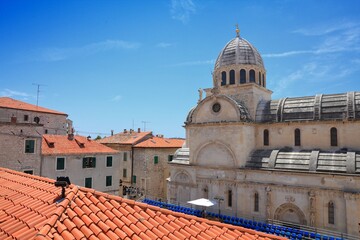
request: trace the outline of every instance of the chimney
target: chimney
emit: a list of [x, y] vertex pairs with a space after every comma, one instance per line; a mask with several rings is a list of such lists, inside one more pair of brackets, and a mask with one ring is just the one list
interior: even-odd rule
[[139, 129], [138, 127], [138, 133], [142, 132], [141, 131], [140, 127]]
[[126, 133], [127, 133], [127, 130], [125, 128], [123, 132]]
[[74, 139], [74, 135], [75, 134], [71, 133], [69, 134], [68, 135], [68, 140], [73, 140]]
[[130, 133], [131, 133], [135, 130], [132, 129], [130, 129]]
[[114, 134], [114, 130], [111, 130], [111, 136], [115, 135]]

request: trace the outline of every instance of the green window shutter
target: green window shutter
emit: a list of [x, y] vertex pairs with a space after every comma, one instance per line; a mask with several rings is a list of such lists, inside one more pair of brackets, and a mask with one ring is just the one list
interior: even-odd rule
[[133, 183], [136, 183], [136, 176], [134, 174], [133, 179]]
[[112, 176], [106, 176], [106, 186], [112, 186]]
[[85, 168], [86, 168], [86, 166], [87, 158], [83, 158], [83, 160], [82, 167]]
[[108, 167], [112, 167], [112, 156], [107, 156], [107, 160], [106, 165]]
[[154, 156], [154, 164], [158, 164], [158, 156]]
[[56, 169], [57, 170], [64, 170], [65, 168], [65, 158], [61, 157], [62, 158], [57, 158]]
[[92, 188], [92, 179], [90, 176], [89, 178], [85, 178], [85, 187], [90, 188]]
[[168, 155], [168, 160], [170, 163], [173, 159], [173, 155]]
[[25, 140], [25, 153], [34, 153], [35, 144], [35, 140]]
[[124, 152], [123, 157], [123, 161], [127, 161], [127, 152]]
[[97, 158], [93, 157], [93, 168], [97, 167], [96, 166], [96, 159]]

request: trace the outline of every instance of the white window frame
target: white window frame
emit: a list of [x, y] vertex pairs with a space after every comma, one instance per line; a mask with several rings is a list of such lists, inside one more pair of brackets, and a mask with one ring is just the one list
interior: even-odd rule
[[[66, 157], [61, 156], [57, 156], [55, 162], [55, 171], [65, 171], [66, 167]], [[57, 159], [59, 158], [64, 158], [64, 169], [58, 170], [57, 167]]]
[[[24, 145], [23, 149], [25, 154], [36, 154], [36, 146], [37, 142], [36, 139], [30, 138], [29, 139], [25, 139], [24, 141]], [[28, 140], [33, 140], [34, 142], [34, 152], [26, 152], [26, 141]]]
[[[112, 155], [107, 155], [105, 159], [105, 167], [108, 168], [112, 168], [113, 166], [114, 161], [113, 160], [114, 160], [114, 156]], [[111, 166], [107, 166], [107, 159], [108, 157], [112, 157], [112, 164]]]

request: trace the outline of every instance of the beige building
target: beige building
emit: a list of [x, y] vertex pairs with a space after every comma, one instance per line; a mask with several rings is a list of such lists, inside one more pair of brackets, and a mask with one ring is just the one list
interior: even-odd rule
[[[173, 155], [177, 149], [181, 147], [184, 143], [184, 139], [164, 138], [162, 134], [139, 143], [134, 146], [134, 160], [133, 181], [132, 190], [139, 194], [155, 199], [160, 199], [165, 200], [167, 197], [167, 182], [166, 180], [169, 176], [168, 162], [173, 161]], [[129, 192], [130, 196], [131, 192]]]
[[124, 131], [102, 139], [96, 141], [102, 144], [116, 150], [120, 152], [121, 157], [120, 158], [120, 163], [119, 167], [120, 173], [120, 177], [121, 183], [119, 187], [123, 189], [120, 192], [120, 196], [124, 196], [128, 194], [126, 190], [132, 186], [133, 180], [134, 151], [134, 147], [135, 145], [152, 137], [152, 132], [146, 131], [148, 132], [141, 132], [140, 127], [137, 131], [124, 129]]
[[[266, 71], [261, 56], [254, 46], [240, 36], [237, 29], [237, 35], [221, 51], [216, 61], [213, 74], [213, 88], [205, 89], [206, 97], [202, 99], [203, 90], [199, 90], [199, 100], [196, 106], [190, 110], [185, 123], [186, 135], [186, 144], [176, 152], [174, 159], [170, 164], [170, 177], [168, 187], [168, 202], [186, 204], [187, 201], [203, 197], [211, 199], [219, 199], [221, 212], [233, 216], [253, 218], [264, 221], [273, 219], [279, 221], [328, 229], [359, 236], [360, 205], [360, 92], [352, 92], [336, 94], [318, 94], [314, 96], [271, 100], [272, 91], [267, 88]], [[219, 205], [208, 210], [218, 212]]]
[[0, 166], [15, 170], [38, 175], [40, 174], [41, 154], [41, 143], [42, 135], [46, 133], [66, 135], [68, 130], [72, 128], [72, 124], [70, 120], [67, 119], [67, 114], [27, 103], [6, 97], [0, 97]]
[[68, 176], [73, 184], [95, 189], [104, 192], [115, 195], [119, 195], [119, 189], [120, 175], [119, 168], [121, 156], [119, 152], [88, 138], [81, 136], [76, 136], [69, 134], [68, 136], [60, 135], [43, 135], [42, 144], [42, 153], [41, 176], [43, 176], [54, 179], [61, 176]]

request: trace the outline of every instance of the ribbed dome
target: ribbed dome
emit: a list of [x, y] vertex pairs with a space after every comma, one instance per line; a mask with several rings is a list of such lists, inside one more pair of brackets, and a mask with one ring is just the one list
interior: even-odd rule
[[237, 36], [228, 43], [226, 45], [220, 53], [216, 61], [214, 69], [220, 68], [220, 67], [232, 65], [237, 64], [246, 64], [257, 65], [264, 68], [263, 60], [261, 56], [255, 47], [246, 40], [238, 36]]

